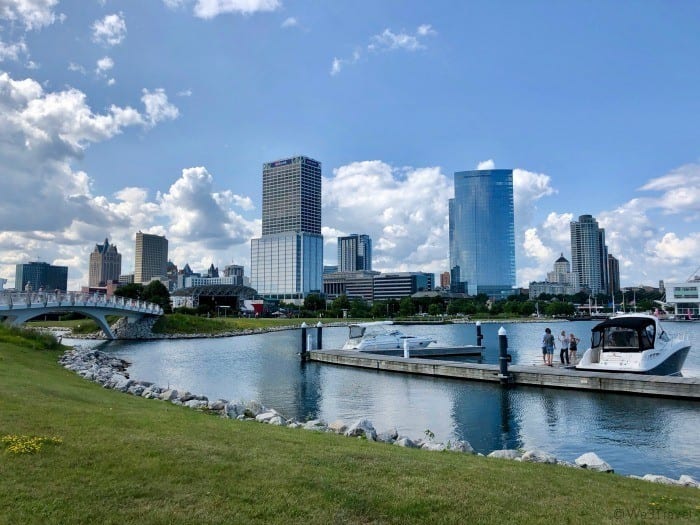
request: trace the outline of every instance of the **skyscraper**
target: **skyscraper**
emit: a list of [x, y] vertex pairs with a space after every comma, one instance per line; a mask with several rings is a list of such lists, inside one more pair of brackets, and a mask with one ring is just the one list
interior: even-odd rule
[[371, 238], [365, 234], [353, 234], [343, 237], [338, 237], [338, 272], [357, 271], [371, 271], [372, 267], [372, 257]]
[[592, 294], [606, 293], [608, 280], [607, 246], [605, 244], [605, 230], [598, 227], [598, 222], [590, 215], [580, 215], [579, 220], [570, 222], [570, 230], [572, 261], [572, 272], [578, 274], [580, 285], [586, 288]]
[[612, 254], [608, 254], [607, 259], [608, 284], [607, 291], [608, 295], [612, 295], [620, 291], [620, 285], [619, 262]]
[[119, 254], [115, 245], [110, 245], [107, 238], [103, 244], [96, 244], [94, 249], [89, 258], [89, 287], [104, 287], [108, 281], [118, 282], [121, 271], [121, 254]]
[[15, 289], [18, 291], [28, 291], [27, 286], [28, 284], [33, 292], [41, 290], [52, 292], [55, 290], [67, 291], [67, 277], [68, 267], [51, 265], [45, 262], [37, 262], [39, 261], [25, 264], [16, 264]]
[[135, 250], [135, 266], [134, 283], [148, 284], [155, 277], [165, 277], [167, 273], [168, 251], [168, 240], [163, 236], [149, 234], [145, 234], [140, 231], [136, 233]]
[[263, 164], [262, 237], [251, 240], [251, 286], [265, 297], [296, 300], [302, 299], [311, 292], [322, 290], [323, 255], [323, 238], [321, 234], [321, 163], [305, 156], [298, 156]]
[[449, 201], [449, 238], [451, 289], [456, 292], [465, 292], [471, 295], [484, 293], [491, 297], [504, 298], [512, 294], [515, 283], [515, 257], [514, 212], [512, 170], [477, 170], [473, 171], [454, 172], [455, 197]]

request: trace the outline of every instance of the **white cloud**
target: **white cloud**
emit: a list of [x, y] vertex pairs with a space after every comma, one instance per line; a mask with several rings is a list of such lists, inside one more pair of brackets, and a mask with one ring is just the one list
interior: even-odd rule
[[[348, 164], [334, 170], [332, 178], [324, 178], [323, 189], [324, 222], [335, 232], [369, 234], [373, 240], [373, 265], [376, 269], [388, 271], [407, 270], [442, 271], [447, 268], [447, 201], [452, 191], [451, 182], [437, 167], [425, 168], [397, 168], [380, 161], [365, 161]], [[333, 250], [326, 258], [326, 264], [335, 264], [335, 254]]]
[[154, 125], [162, 121], [176, 119], [179, 115], [179, 111], [177, 107], [169, 103], [167, 95], [163, 89], [159, 88], [152, 92], [144, 88], [143, 95], [141, 99], [145, 106], [147, 119], [150, 124]]
[[394, 33], [391, 29], [387, 28], [380, 33], [372, 37], [368, 49], [373, 51], [394, 50], [402, 49], [408, 51], [416, 51], [426, 47], [420, 38], [437, 34], [429, 24], [423, 24], [417, 29], [415, 34], [404, 32]]
[[351, 65], [357, 63], [360, 59], [361, 55], [359, 50], [355, 50], [351, 58], [346, 59], [342, 59], [335, 57], [333, 59], [330, 72], [331, 76], [335, 76], [342, 70], [345, 65]]
[[56, 21], [57, 17], [52, 9], [58, 4], [58, 0], [0, 0], [0, 19], [22, 23], [26, 30], [35, 30], [52, 24]]
[[247, 241], [252, 236], [252, 228], [237, 214], [225, 206], [235, 200], [231, 194], [218, 194], [213, 191], [213, 178], [203, 166], [182, 170], [182, 176], [170, 188], [168, 192], [160, 197], [161, 212], [169, 218], [168, 233], [174, 240], [185, 241], [196, 240], [205, 244], [211, 248], [224, 248], [231, 244], [239, 244]]
[[78, 72], [84, 75], [86, 74], [86, 71], [84, 67], [78, 64], [76, 64], [72, 62], [70, 62], [68, 68], [69, 72], [70, 71]]
[[281, 3], [277, 0], [197, 0], [194, 9], [195, 16], [205, 19], [213, 18], [221, 14], [231, 13], [250, 14], [258, 12], [265, 12], [274, 11], [280, 7]]
[[109, 46], [114, 46], [120, 44], [126, 37], [127, 30], [126, 23], [124, 19], [123, 13], [107, 15], [101, 20], [95, 21], [92, 26], [93, 32], [92, 38], [94, 42]]
[[114, 67], [114, 62], [112, 58], [105, 56], [97, 61], [96, 74], [101, 75], [110, 70]]
[[419, 26], [417, 30], [417, 34], [421, 36], [425, 36], [436, 35], [437, 33], [432, 27], [430, 24], [424, 24]]
[[0, 73], [0, 163], [3, 167], [3, 205], [0, 209], [0, 222], [7, 231], [39, 230], [52, 231], [66, 227], [73, 217], [83, 216], [85, 220], [100, 223], [110, 218], [101, 218], [96, 214], [90, 191], [89, 178], [85, 173], [73, 171], [70, 164], [82, 156], [89, 144], [107, 140], [120, 133], [127, 127], [153, 125], [167, 116], [168, 112], [161, 110], [164, 104], [148, 106], [144, 115], [132, 108], [112, 106], [103, 114], [94, 114], [87, 104], [85, 95], [76, 89], [54, 92], [45, 92], [39, 83], [31, 79], [14, 80], [6, 73]]
[[7, 60], [16, 61], [18, 60], [20, 56], [27, 53], [27, 48], [26, 43], [22, 40], [18, 42], [12, 43], [6, 43], [0, 40], [0, 62], [3, 62]]
[[[366, 47], [366, 51], [375, 52], [395, 50], [415, 51], [426, 48], [421, 39], [425, 37], [436, 35], [437, 31], [433, 30], [431, 25], [423, 24], [418, 27], [415, 34], [403, 32], [395, 33], [389, 28], [370, 38], [370, 42]], [[333, 76], [338, 75], [345, 65], [354, 64], [360, 60], [361, 56], [360, 50], [356, 49], [353, 53], [352, 57], [347, 59], [335, 57], [332, 62], [330, 73]]]
[[487, 159], [489, 160], [483, 161], [478, 163], [477, 170], [491, 170], [495, 169], [495, 162], [491, 159]]
[[282, 22], [281, 27], [283, 28], [287, 28], [294, 27], [298, 26], [298, 20], [294, 17], [288, 17]]
[[186, 89], [188, 90], [184, 90], [177, 92], [177, 96], [182, 97], [191, 97], [193, 93], [191, 89]]

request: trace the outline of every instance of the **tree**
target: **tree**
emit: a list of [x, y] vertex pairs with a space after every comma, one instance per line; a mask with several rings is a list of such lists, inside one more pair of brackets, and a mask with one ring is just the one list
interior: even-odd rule
[[438, 303], [434, 303], [429, 305], [428, 310], [429, 315], [433, 316], [437, 316], [441, 314], [442, 310], [441, 305], [437, 304]]
[[402, 316], [412, 316], [415, 312], [415, 305], [410, 297], [403, 297], [399, 303], [399, 314]]
[[160, 305], [165, 313], [171, 313], [172, 311], [170, 301], [170, 294], [166, 286], [161, 281], [152, 281], [143, 288], [141, 298], [145, 300]]
[[141, 299], [142, 297], [144, 286], [139, 283], [132, 283], [121, 286], [115, 290], [114, 295], [127, 298], [134, 299]]
[[332, 303], [332, 309], [336, 311], [347, 310], [351, 308], [351, 304], [348, 298], [345, 294], [342, 294], [336, 298]]
[[354, 318], [363, 318], [369, 316], [370, 309], [368, 305], [364, 299], [358, 298], [354, 298], [350, 303], [350, 316]]
[[304, 300], [304, 309], [314, 312], [320, 310], [325, 310], [326, 303], [324, 298], [318, 294], [313, 293], [306, 296]]

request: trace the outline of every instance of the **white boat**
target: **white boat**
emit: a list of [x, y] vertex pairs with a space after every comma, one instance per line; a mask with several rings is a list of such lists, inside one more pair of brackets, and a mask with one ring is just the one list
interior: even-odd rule
[[586, 350], [576, 368], [580, 370], [633, 373], [656, 375], [679, 375], [691, 346], [688, 340], [682, 336], [672, 336], [664, 330], [659, 319], [653, 315], [639, 314], [624, 314], [605, 320], [592, 328], [591, 348]]
[[382, 321], [380, 322], [374, 322], [353, 324], [349, 325], [349, 336], [342, 349], [345, 350], [355, 350], [364, 352], [368, 352], [392, 350], [400, 350], [404, 349], [404, 342], [408, 340], [409, 350], [422, 349], [437, 341], [430, 337], [406, 335], [394, 328], [386, 329], [386, 325], [392, 325], [392, 321]]

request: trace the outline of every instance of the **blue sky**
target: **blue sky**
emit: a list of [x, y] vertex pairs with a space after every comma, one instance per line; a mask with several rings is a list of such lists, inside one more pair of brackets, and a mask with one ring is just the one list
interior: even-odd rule
[[515, 169], [517, 284], [544, 279], [560, 252], [570, 259], [569, 220], [592, 213], [606, 230], [610, 252], [620, 259], [623, 287], [686, 279], [700, 266], [700, 5], [696, 1], [594, 2], [446, 2], [383, 1], [319, 2], [284, 0], [0, 0], [0, 239], [0, 275], [13, 284], [15, 263], [38, 259], [68, 266], [71, 289], [87, 283], [88, 253], [107, 236], [123, 255], [123, 273], [132, 272], [134, 236], [137, 230], [167, 235], [174, 263], [204, 270], [210, 265], [243, 264], [249, 274], [250, 238], [260, 234], [262, 163], [302, 153], [323, 162], [325, 263], [335, 264], [337, 235], [368, 232], [374, 240], [374, 267], [379, 270], [446, 271], [448, 266], [447, 211], [454, 172], [483, 166]]

